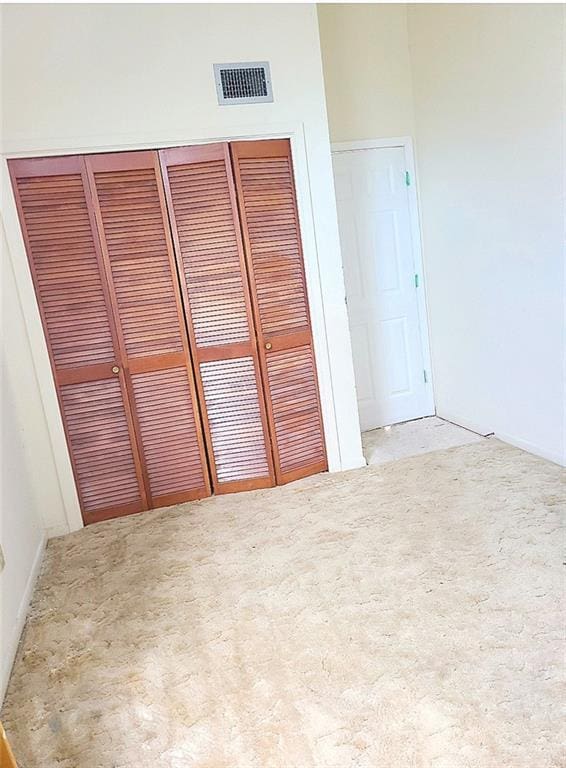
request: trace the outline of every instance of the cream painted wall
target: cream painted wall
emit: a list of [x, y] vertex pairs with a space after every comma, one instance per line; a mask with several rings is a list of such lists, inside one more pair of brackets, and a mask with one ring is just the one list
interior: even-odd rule
[[558, 5], [485, 5], [413, 5], [409, 11], [409, 31], [415, 99], [416, 128], [425, 258], [432, 341], [435, 392], [439, 414], [482, 431], [494, 431], [502, 439], [556, 461], [565, 461], [564, 426], [565, 385], [564, 268], [564, 8]]
[[[66, 533], [67, 526], [63, 508], [63, 501], [43, 405], [38, 386], [29, 339], [3, 226], [0, 219], [2, 254], [2, 330], [3, 398], [9, 405], [10, 415], [18, 429], [19, 440], [23, 445], [29, 483], [29, 495], [33, 502], [36, 516], [50, 537]], [[2, 433], [3, 458], [9, 458], [11, 453], [11, 435]]]
[[[191, 4], [11, 5], [2, 6], [3, 134], [3, 157], [172, 145], [218, 139], [289, 135], [292, 139], [302, 231], [330, 469], [346, 469], [363, 464], [359, 431], [336, 215], [316, 10], [316, 5]], [[48, 515], [47, 526], [59, 526], [62, 517], [68, 530], [81, 526], [81, 522], [35, 300], [4, 162], [3, 167], [3, 211], [13, 267], [24, 311], [40, 389], [54, 451], [64, 505], [61, 515]], [[221, 107], [217, 105], [212, 66], [214, 62], [270, 60], [275, 100], [273, 104]]]
[[415, 4], [408, 7], [384, 5], [319, 5], [321, 39], [332, 142], [405, 135], [415, 138], [436, 406], [439, 415], [482, 432], [495, 432], [500, 438], [557, 461], [565, 462], [565, 339], [563, 219], [564, 173], [562, 138], [564, 131], [564, 42], [563, 9], [560, 5]]
[[319, 25], [331, 140], [337, 142], [414, 135], [413, 101], [408, 40], [406, 5], [401, 4], [329, 4], [318, 5]]
[[6, 566], [0, 573], [0, 656], [2, 663], [0, 674], [0, 701], [3, 696], [23, 625], [32, 589], [39, 567], [45, 539], [44, 530], [50, 517], [56, 519], [62, 504], [53, 463], [47, 430], [35, 379], [27, 335], [17, 296], [15, 281], [7, 255], [7, 249], [2, 228], [2, 390], [1, 455], [2, 471], [0, 515], [0, 542]]

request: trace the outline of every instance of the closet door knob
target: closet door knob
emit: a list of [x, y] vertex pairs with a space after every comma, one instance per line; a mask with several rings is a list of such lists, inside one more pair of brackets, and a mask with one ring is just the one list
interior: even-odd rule
[[118, 366], [114, 366], [112, 367], [112, 371], [114, 374], [118, 374], [120, 372], [120, 368]]
[[265, 349], [268, 350], [270, 350], [272, 348], [272, 344], [269, 342], [268, 341], [265, 345]]

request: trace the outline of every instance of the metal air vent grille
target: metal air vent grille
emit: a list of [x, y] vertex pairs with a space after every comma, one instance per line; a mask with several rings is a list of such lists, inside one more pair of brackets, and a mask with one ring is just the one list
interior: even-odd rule
[[214, 64], [215, 81], [219, 104], [246, 104], [272, 102], [273, 98], [269, 62], [245, 62], [247, 63]]

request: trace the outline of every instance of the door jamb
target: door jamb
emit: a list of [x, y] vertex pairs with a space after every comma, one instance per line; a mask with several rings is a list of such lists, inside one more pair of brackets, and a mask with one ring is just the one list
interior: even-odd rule
[[402, 147], [404, 151], [405, 167], [410, 177], [410, 183], [407, 188], [408, 193], [411, 236], [414, 269], [421, 279], [417, 293], [417, 301], [422, 355], [427, 377], [425, 384], [425, 415], [432, 415], [436, 414], [430, 343], [430, 334], [428, 318], [428, 305], [425, 273], [423, 259], [422, 236], [420, 222], [420, 211], [413, 139], [409, 136], [346, 142], [331, 143], [331, 151], [333, 155], [338, 153], [370, 149]]

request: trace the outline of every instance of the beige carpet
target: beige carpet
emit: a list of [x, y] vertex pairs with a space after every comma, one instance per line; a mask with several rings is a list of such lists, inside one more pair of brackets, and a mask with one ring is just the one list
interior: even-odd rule
[[561, 729], [563, 618], [559, 514], [566, 506], [564, 470], [493, 440], [337, 475], [322, 475], [279, 489], [217, 498], [98, 525], [51, 543], [2, 715], [22, 768], [439, 768], [556, 768], [562, 766]]

